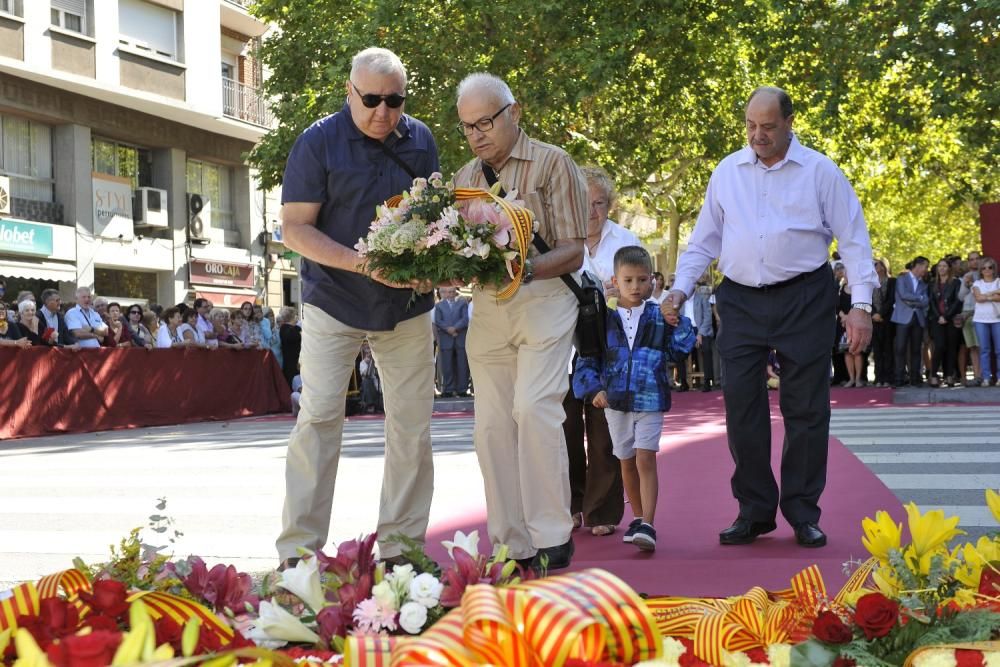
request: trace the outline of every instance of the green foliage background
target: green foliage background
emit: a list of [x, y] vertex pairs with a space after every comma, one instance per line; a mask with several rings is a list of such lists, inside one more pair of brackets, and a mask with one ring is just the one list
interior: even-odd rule
[[803, 142], [831, 156], [847, 174], [863, 203], [877, 255], [888, 257], [895, 270], [915, 254], [937, 257], [978, 247], [978, 204], [1000, 199], [1000, 39], [1000, 0], [969, 1], [747, 0], [738, 3], [683, 0], [505, 0], [493, 3], [468, 0], [440, 0], [430, 3], [382, 0], [256, 0], [250, 11], [280, 28], [264, 45], [267, 86], [280, 125], [253, 150], [249, 161], [261, 171], [264, 188], [279, 184], [290, 145], [304, 126], [342, 107], [350, 57], [365, 46], [383, 46], [399, 53], [410, 73], [406, 111], [428, 123], [438, 140], [444, 173], [452, 173], [472, 155], [455, 130], [454, 90], [468, 72], [489, 71], [505, 78], [524, 108], [522, 126], [532, 135], [567, 148], [580, 163], [597, 163], [610, 170], [623, 194], [622, 205], [657, 220], [645, 240], [668, 239], [673, 252], [697, 216], [707, 179], [715, 162], [744, 143], [742, 109], [747, 95], [759, 84], [779, 85], [789, 91], [796, 105], [795, 127]]

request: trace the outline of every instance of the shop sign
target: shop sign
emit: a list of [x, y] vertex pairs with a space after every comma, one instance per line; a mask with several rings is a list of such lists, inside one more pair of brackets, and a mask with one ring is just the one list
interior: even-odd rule
[[130, 180], [92, 171], [94, 224], [95, 235], [106, 238], [132, 239], [134, 234], [132, 212], [132, 188]]
[[248, 265], [231, 263], [212, 260], [194, 259], [189, 261], [190, 273], [190, 281], [193, 283], [234, 287], [246, 287], [251, 288], [255, 287], [254, 266]]
[[0, 251], [9, 253], [48, 256], [53, 255], [53, 232], [51, 227], [47, 225], [11, 219], [0, 219]]

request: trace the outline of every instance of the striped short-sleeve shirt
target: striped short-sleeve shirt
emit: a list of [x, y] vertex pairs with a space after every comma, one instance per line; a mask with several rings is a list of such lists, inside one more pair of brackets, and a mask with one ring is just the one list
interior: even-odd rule
[[[507, 192], [517, 190], [518, 196], [534, 214], [539, 223], [539, 234], [551, 247], [555, 247], [555, 242], [564, 239], [583, 239], [586, 235], [589, 208], [588, 191], [585, 177], [569, 155], [560, 148], [531, 138], [522, 130], [508, 160], [497, 173], [499, 181]], [[482, 171], [482, 161], [478, 157], [465, 165], [454, 176], [456, 187], [490, 188]]]

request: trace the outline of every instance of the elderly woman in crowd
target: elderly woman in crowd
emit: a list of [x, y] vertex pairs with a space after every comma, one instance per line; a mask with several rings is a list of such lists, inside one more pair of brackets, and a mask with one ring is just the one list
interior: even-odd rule
[[6, 303], [0, 302], [0, 346], [5, 346], [30, 347], [32, 344], [30, 340], [22, 334], [18, 326], [15, 322], [8, 320], [8, 309]]
[[213, 308], [210, 312], [210, 321], [212, 322], [216, 335], [216, 339], [220, 348], [229, 348], [242, 349], [243, 345], [240, 339], [233, 332], [230, 328], [230, 315], [228, 310], [223, 308]]
[[208, 347], [204, 333], [198, 329], [197, 324], [199, 315], [197, 310], [184, 304], [179, 304], [178, 307], [181, 312], [182, 322], [177, 329], [186, 345], [190, 347]]
[[37, 315], [37, 310], [35, 302], [29, 299], [25, 299], [18, 303], [18, 326], [22, 334], [30, 341], [32, 345], [43, 345], [42, 335], [45, 331], [45, 325]]
[[163, 311], [162, 316], [162, 323], [158, 331], [156, 347], [159, 348], [186, 347], [187, 344], [179, 332], [179, 328], [182, 323], [182, 317], [180, 309], [176, 307], [172, 307]]
[[135, 304], [128, 308], [127, 314], [128, 332], [135, 347], [143, 347], [147, 349], [152, 349], [154, 345], [155, 340], [150, 330], [143, 321], [144, 317], [144, 312], [141, 305]]

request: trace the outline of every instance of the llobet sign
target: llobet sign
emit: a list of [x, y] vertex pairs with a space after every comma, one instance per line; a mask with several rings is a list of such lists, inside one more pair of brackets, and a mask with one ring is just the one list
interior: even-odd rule
[[190, 259], [189, 266], [191, 283], [238, 287], [247, 287], [251, 288], [255, 286], [254, 267], [250, 265], [238, 264], [212, 260]]

